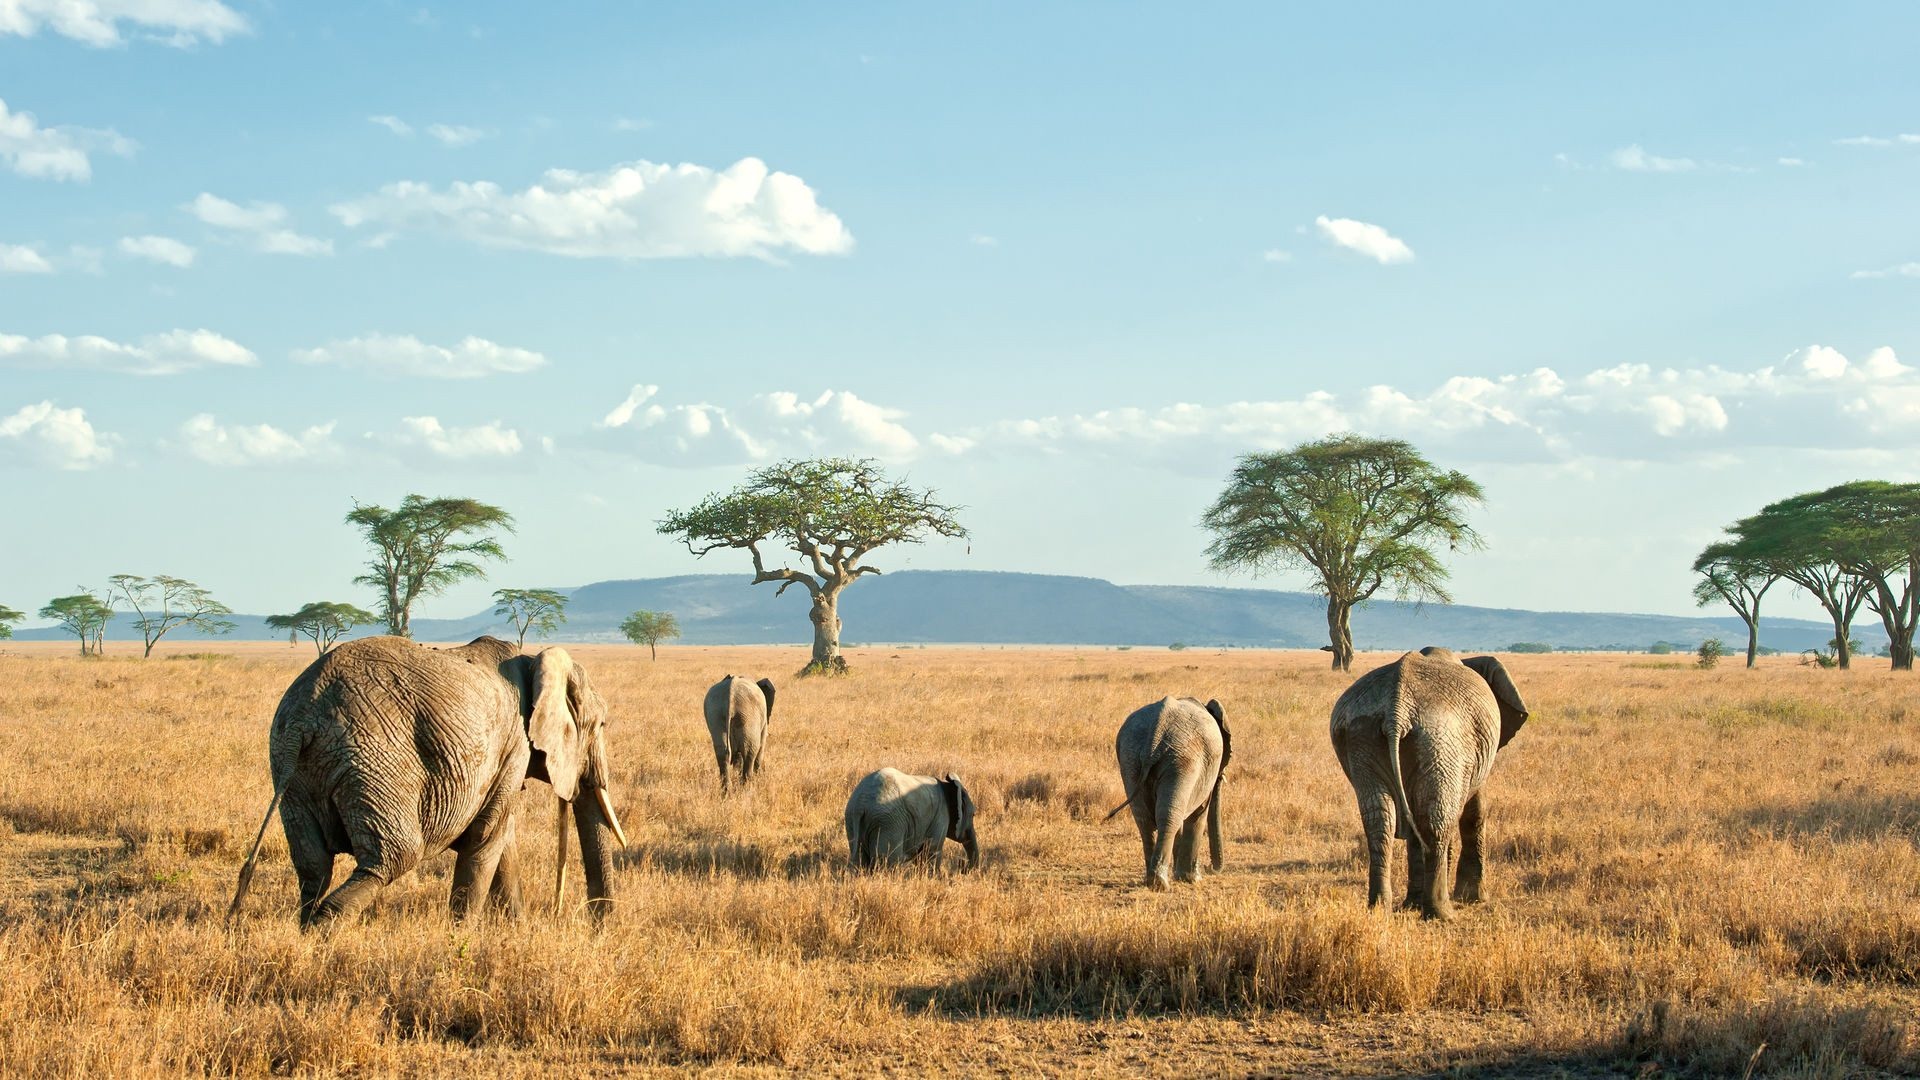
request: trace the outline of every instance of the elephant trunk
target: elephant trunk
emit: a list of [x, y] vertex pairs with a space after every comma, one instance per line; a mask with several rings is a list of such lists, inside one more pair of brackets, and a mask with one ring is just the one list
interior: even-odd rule
[[1207, 825], [1210, 848], [1211, 868], [1216, 872], [1221, 870], [1224, 864], [1221, 813], [1221, 789], [1224, 777], [1216, 777], [1208, 808]]
[[970, 827], [960, 840], [967, 859], [966, 869], [972, 871], [978, 869], [980, 862], [980, 852], [976, 834]]
[[596, 921], [603, 918], [611, 906], [612, 850], [614, 831], [601, 809], [598, 797], [573, 799], [572, 807], [579, 838], [586, 880], [589, 909]]

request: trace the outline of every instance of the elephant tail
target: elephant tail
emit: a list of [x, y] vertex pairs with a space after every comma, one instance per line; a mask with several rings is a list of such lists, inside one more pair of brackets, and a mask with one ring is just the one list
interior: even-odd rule
[[1410, 704], [1402, 691], [1396, 694], [1392, 711], [1387, 724], [1383, 725], [1383, 733], [1387, 743], [1388, 770], [1397, 813], [1406, 824], [1408, 833], [1419, 846], [1423, 854], [1431, 851], [1432, 847], [1412, 813], [1402, 774], [1400, 745], [1403, 731], [1411, 728], [1411, 720], [1406, 715]]
[[285, 786], [281, 778], [276, 777], [273, 795], [249, 853], [239, 873], [236, 890], [227, 915], [228, 921], [232, 922], [238, 916], [252, 881], [265, 832], [281, 800]]

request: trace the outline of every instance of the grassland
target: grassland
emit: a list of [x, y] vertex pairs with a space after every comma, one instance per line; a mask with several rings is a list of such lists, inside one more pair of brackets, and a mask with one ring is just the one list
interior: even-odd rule
[[[1497, 766], [1491, 786], [1489, 900], [1445, 926], [1364, 910], [1364, 853], [1352, 799], [1326, 741], [1326, 713], [1347, 679], [1321, 669], [1321, 654], [857, 648], [852, 678], [793, 682], [801, 652], [771, 649], [575, 649], [615, 709], [610, 734], [620, 806], [634, 846], [619, 862], [620, 907], [597, 934], [576, 912], [453, 925], [445, 913], [448, 859], [392, 886], [363, 922], [322, 938], [294, 930], [295, 883], [275, 824], [246, 916], [231, 929], [221, 919], [244, 848], [269, 799], [264, 736], [275, 701], [312, 653], [267, 645], [183, 646], [144, 662], [121, 651], [90, 662], [49, 646], [9, 644], [0, 659], [0, 1074], [61, 1075], [237, 1072], [478, 1074], [643, 1072], [688, 1066], [770, 1072], [1247, 1073], [1741, 1074], [1835, 1076], [1920, 1070], [1920, 680], [1883, 671], [1822, 672], [1777, 659], [1756, 672], [1645, 666], [1621, 657], [1517, 657], [1509, 664], [1534, 717]], [[1128, 710], [1170, 692], [1220, 697], [1235, 728], [1225, 873], [1160, 895], [1139, 888], [1139, 845], [1127, 818], [1100, 819], [1121, 797], [1110, 740]], [[973, 876], [847, 875], [840, 811], [855, 779], [879, 765], [962, 772], [978, 801], [985, 866]], [[781, 681], [763, 782], [723, 803], [698, 708], [703, 689], [729, 670]], [[552, 796], [538, 784], [526, 792], [520, 844], [536, 897], [552, 882]]]

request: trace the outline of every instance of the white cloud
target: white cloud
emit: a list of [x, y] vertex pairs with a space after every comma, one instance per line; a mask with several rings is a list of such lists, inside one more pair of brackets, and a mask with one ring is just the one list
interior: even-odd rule
[[1261, 254], [1262, 261], [1271, 264], [1286, 263], [1291, 262], [1293, 257], [1291, 253], [1282, 249], [1267, 249]]
[[614, 119], [611, 125], [612, 129], [617, 132], [628, 133], [648, 130], [654, 126], [650, 119], [642, 118], [632, 118], [622, 116]]
[[0, 333], [0, 367], [10, 366], [70, 370], [102, 370], [144, 375], [168, 375], [199, 368], [249, 366], [258, 363], [254, 353], [213, 331], [178, 329], [145, 337], [134, 343], [122, 343], [89, 334], [75, 337], [53, 334], [36, 338]]
[[991, 235], [975, 233], [969, 236], [969, 243], [975, 246], [988, 247], [996, 247], [1000, 244], [997, 237]]
[[81, 408], [61, 409], [49, 400], [25, 406], [8, 416], [0, 417], [0, 460], [15, 458], [67, 470], [81, 470], [105, 463], [111, 459], [111, 436], [102, 436], [91, 426]]
[[786, 454], [875, 456], [896, 460], [913, 457], [920, 450], [920, 441], [902, 422], [906, 413], [862, 399], [850, 392], [830, 390], [808, 400], [785, 390], [755, 396], [736, 409], [704, 403], [665, 405], [658, 401], [660, 387], [641, 383], [605, 416], [599, 427], [620, 434], [608, 436], [613, 443], [658, 463], [692, 465], [737, 464], [768, 460]]
[[180, 445], [188, 454], [206, 463], [219, 466], [251, 466], [280, 465], [332, 459], [339, 456], [339, 449], [332, 439], [334, 422], [313, 426], [297, 433], [285, 431], [267, 424], [249, 425], [222, 425], [210, 414], [203, 413], [188, 419], [179, 430]]
[[1315, 218], [1315, 224], [1322, 236], [1339, 247], [1349, 249], [1383, 264], [1411, 262], [1416, 255], [1406, 243], [1390, 234], [1381, 226], [1346, 218], [1329, 218], [1323, 215]]
[[1864, 270], [1852, 272], [1849, 276], [1854, 279], [1877, 279], [1895, 277], [1913, 277], [1920, 278], [1920, 262], [1907, 262], [1876, 270]]
[[1796, 157], [1777, 157], [1776, 164], [1783, 167], [1803, 167], [1806, 163], [1803, 159]]
[[38, 251], [31, 247], [0, 243], [0, 273], [41, 274], [53, 273], [53, 265]]
[[1904, 133], [1890, 136], [1879, 136], [1865, 135], [1834, 139], [1835, 145], [1885, 148], [1903, 144], [1907, 145], [1920, 144], [1920, 133]]
[[411, 125], [395, 116], [389, 115], [374, 115], [367, 118], [369, 122], [385, 128], [393, 134], [403, 137], [409, 137], [415, 132]]
[[335, 205], [331, 211], [348, 227], [372, 226], [446, 233], [485, 246], [532, 250], [573, 257], [648, 258], [715, 256], [744, 256], [772, 259], [783, 253], [838, 254], [852, 250], [853, 239], [838, 217], [818, 205], [813, 191], [798, 177], [772, 170], [753, 157], [720, 171], [690, 164], [672, 166], [639, 161], [594, 174], [552, 169], [539, 183], [515, 193], [489, 182], [457, 182], [444, 189], [411, 180], [389, 185], [374, 194]]
[[[70, 127], [42, 127], [32, 112], [10, 111], [5, 100], [0, 99], [0, 164], [23, 177], [61, 181], [88, 181], [91, 176], [90, 152], [98, 151], [124, 157], [132, 155], [138, 145], [113, 131]], [[5, 0], [0, 0], [0, 19], [5, 19]]]
[[522, 452], [522, 442], [516, 430], [502, 427], [497, 421], [469, 428], [447, 428], [436, 418], [431, 416], [403, 417], [401, 434], [386, 439], [390, 444], [403, 448], [419, 449], [443, 459], [458, 460], [511, 457]]
[[374, 334], [332, 342], [317, 348], [297, 350], [291, 355], [298, 362], [312, 364], [335, 364], [393, 375], [441, 378], [476, 378], [490, 375], [524, 373], [546, 365], [546, 358], [539, 352], [501, 345], [478, 337], [467, 337], [452, 347], [432, 345], [410, 335]]
[[277, 203], [254, 201], [245, 206], [204, 192], [184, 207], [204, 223], [245, 239], [259, 252], [303, 256], [332, 255], [333, 241], [304, 235], [286, 227], [289, 215], [285, 207]]
[[1609, 161], [1614, 167], [1625, 171], [1666, 173], [1692, 171], [1699, 167], [1694, 160], [1687, 158], [1669, 158], [1652, 155], [1636, 144], [1614, 150], [1609, 156]]
[[449, 147], [462, 147], [489, 137], [491, 133], [483, 129], [468, 126], [434, 123], [427, 128], [427, 134], [442, 144]]
[[155, 235], [122, 237], [119, 242], [119, 249], [123, 254], [178, 268], [191, 267], [197, 251], [189, 245], [173, 238]]
[[121, 22], [131, 23], [151, 39], [179, 47], [187, 47], [203, 40], [217, 44], [229, 36], [248, 32], [247, 19], [217, 0], [0, 0], [0, 35], [34, 36], [42, 29], [98, 48], [123, 44]]

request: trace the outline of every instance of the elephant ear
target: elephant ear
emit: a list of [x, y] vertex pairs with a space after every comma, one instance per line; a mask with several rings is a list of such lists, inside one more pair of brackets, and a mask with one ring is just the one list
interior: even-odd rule
[[578, 717], [584, 710], [584, 696], [588, 691], [583, 676], [564, 649], [552, 646], [529, 659], [527, 691], [531, 701], [527, 719], [527, 735], [534, 750], [544, 754], [546, 777], [559, 798], [571, 802], [576, 795], [581, 764], [581, 742]]
[[1466, 658], [1461, 662], [1482, 677], [1493, 691], [1501, 712], [1501, 730], [1499, 746], [1504, 747], [1515, 735], [1529, 716], [1529, 712], [1507, 672], [1497, 658], [1489, 655]]
[[963, 788], [960, 778], [952, 773], [946, 773], [941, 782], [942, 793], [949, 816], [948, 832], [950, 837], [960, 831]]
[[756, 684], [765, 696], [766, 718], [770, 722], [776, 694], [774, 682], [768, 678], [761, 678]]
[[1229, 727], [1225, 719], [1223, 708], [1216, 699], [1209, 699], [1205, 706], [1206, 711], [1213, 717], [1220, 731], [1222, 742], [1222, 757], [1219, 772], [1223, 773], [1232, 756], [1231, 735]]

